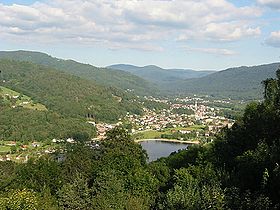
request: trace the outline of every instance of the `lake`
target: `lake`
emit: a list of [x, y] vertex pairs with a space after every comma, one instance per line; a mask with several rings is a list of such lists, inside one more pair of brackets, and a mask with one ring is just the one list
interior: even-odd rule
[[186, 144], [179, 143], [167, 142], [151, 140], [145, 140], [147, 141], [138, 142], [141, 144], [142, 148], [146, 150], [149, 157], [148, 163], [149, 162], [159, 159], [157, 158], [165, 157], [169, 156], [172, 152], [177, 151], [181, 149], [185, 149], [190, 145]]

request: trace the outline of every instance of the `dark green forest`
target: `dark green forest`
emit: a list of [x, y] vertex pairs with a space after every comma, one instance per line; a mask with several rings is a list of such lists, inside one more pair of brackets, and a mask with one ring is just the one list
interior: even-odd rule
[[112, 123], [117, 122], [119, 118], [124, 117], [128, 112], [132, 114], [141, 114], [143, 106], [153, 109], [162, 108], [163, 104], [150, 102], [150, 101], [138, 98], [132, 94], [112, 87], [104, 87], [87, 80], [47, 67], [27, 62], [23, 62], [8, 60], [0, 60], [0, 67], [1, 75], [0, 86], [6, 87], [18, 92], [21, 95], [26, 95], [32, 98], [34, 103], [39, 103], [45, 105], [48, 110], [27, 109], [22, 107], [11, 108], [15, 101], [11, 100], [7, 101], [0, 95], [0, 140], [25, 142], [50, 140], [54, 138], [68, 138], [80, 133], [92, 137], [96, 136], [95, 127], [86, 122], [88, 121], [103, 122], [108, 122]]
[[0, 87], [0, 140], [9, 141], [18, 141], [27, 144], [33, 141], [44, 141], [51, 140], [55, 138], [61, 139], [72, 138], [78, 134], [82, 134], [91, 137], [96, 137], [96, 131], [95, 127], [86, 122], [86, 119], [81, 117], [79, 118], [75, 118], [67, 116], [64, 116], [56, 112], [48, 110], [38, 110], [34, 109], [24, 108], [20, 106], [12, 108], [14, 101], [12, 100], [5, 100], [1, 93], [2, 89]]
[[78, 118], [64, 117], [58, 113], [47, 111], [38, 111], [22, 108], [18, 108], [0, 107], [0, 140], [11, 141], [29, 142], [36, 141], [43, 141], [50, 140], [55, 138], [60, 139], [73, 138], [77, 134], [81, 133], [91, 137], [96, 137], [96, 131], [95, 127], [87, 123], [85, 119]]
[[70, 75], [57, 70], [27, 62], [20, 62], [8, 60], [0, 60], [0, 68], [2, 79], [0, 85], [4, 86], [31, 97], [36, 102], [38, 102], [44, 105], [50, 110], [58, 113], [64, 116], [77, 118], [84, 117], [90, 117], [97, 121], [104, 121], [113, 122], [117, 120], [128, 112], [136, 114], [140, 114], [142, 111], [141, 105], [135, 101], [135, 96], [112, 87], [105, 87], [97, 85], [92, 82], [79, 77]]
[[140, 95], [151, 95], [159, 91], [155, 85], [141, 78], [129, 73], [121, 71], [112, 71], [106, 68], [98, 68], [94, 66], [87, 64], [80, 63], [73, 60], [66, 60], [55, 58], [43, 53], [38, 52], [24, 51], [14, 51], [10, 52], [0, 51], [0, 58], [9, 59], [19, 61], [26, 61], [56, 69], [63, 72], [77, 76], [87, 80], [93, 81], [97, 84], [103, 86], [109, 87], [113, 87], [124, 90], [130, 89], [134, 93]]
[[264, 90], [264, 101], [251, 103], [247, 107], [243, 115], [234, 125], [231, 129], [225, 128], [218, 134], [213, 142], [202, 145], [192, 146], [187, 149], [150, 163], [146, 162], [147, 156], [139, 144], [135, 143], [122, 127], [118, 127], [108, 132], [107, 137], [96, 149], [85, 143], [88, 139], [81, 139], [76, 144], [68, 145], [62, 161], [57, 158], [60, 154], [47, 155], [37, 159], [30, 159], [26, 164], [19, 164], [12, 162], [0, 162], [0, 209], [104, 209], [121, 210], [164, 209], [168, 210], [207, 209], [238, 209], [242, 210], [259, 209], [280, 209], [280, 203], [280, 98], [280, 70], [278, 70], [276, 79], [268, 79], [263, 82]]

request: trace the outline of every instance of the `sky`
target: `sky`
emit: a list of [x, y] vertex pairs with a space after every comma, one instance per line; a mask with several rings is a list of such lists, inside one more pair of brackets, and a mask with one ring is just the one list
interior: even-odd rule
[[72, 59], [97, 66], [106, 66], [119, 63], [131, 64], [140, 66], [149, 65], [157, 65], [164, 68], [179, 68], [201, 70], [220, 70], [232, 67], [248, 65], [249, 66], [280, 61], [280, 0], [66, 0], [0, 0], [0, 50], [27, 50], [44, 52], [53, 56], [66, 59]]

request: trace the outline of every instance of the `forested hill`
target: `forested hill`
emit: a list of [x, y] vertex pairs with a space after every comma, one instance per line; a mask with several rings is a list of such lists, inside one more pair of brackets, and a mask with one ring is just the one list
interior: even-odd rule
[[124, 65], [122, 64], [110, 66], [110, 69], [106, 68], [99, 68], [86, 64], [79, 63], [72, 60], [66, 60], [55, 58], [43, 53], [26, 51], [15, 51], [11, 52], [1, 51], [0, 58], [3, 58], [15, 60], [26, 61], [50, 67], [79, 77], [96, 83], [102, 86], [110, 87], [114, 87], [125, 90], [129, 89], [134, 93], [138, 95], [155, 95], [164, 94], [181, 95], [198, 94], [211, 95], [215, 97], [228, 97], [238, 99], [259, 99], [262, 97], [261, 82], [268, 78], [273, 78], [280, 63], [276, 63], [249, 67], [244, 66], [236, 68], [232, 68], [217, 72], [209, 71], [197, 71], [177, 69], [163, 69], [153, 65], [141, 67], [130, 65]]
[[97, 84], [109, 87], [114, 87], [126, 90], [128, 89], [133, 90], [134, 93], [140, 95], [151, 95], [158, 92], [157, 87], [151, 83], [141, 78], [127, 72], [121, 71], [120, 70], [111, 72], [111, 70], [104, 68], [98, 68], [88, 64], [84, 64], [71, 60], [65, 60], [52, 57], [44, 53], [27, 51], [0, 51], [0, 58], [10, 59], [14, 60], [23, 61], [27, 61], [38, 64], [43, 65], [75, 75], [85, 79], [95, 81]]
[[197, 71], [177, 69], [163, 69], [159, 67], [151, 65], [150, 66], [138, 67], [137, 66], [120, 64], [109, 66], [112, 69], [118, 69], [129, 72], [145, 79], [158, 85], [165, 94], [180, 94], [184, 95], [195, 94], [211, 95], [218, 98], [223, 97], [228, 97], [238, 99], [244, 99], [248, 100], [255, 99], [260, 99], [262, 96], [262, 91], [261, 82], [266, 79], [275, 77], [275, 73], [280, 63], [272, 63], [274, 64], [269, 64], [249, 67], [245, 66], [218, 71]]
[[207, 94], [219, 97], [243, 98], [248, 99], [256, 99], [262, 97], [262, 91], [261, 82], [268, 78], [275, 78], [275, 73], [278, 68], [280, 63], [269, 64], [249, 67], [244, 66], [236, 68], [232, 68], [214, 73], [201, 78], [193, 79], [189, 79], [177, 84], [177, 88], [182, 92], [187, 93], [196, 93]]
[[97, 85], [90, 81], [47, 67], [30, 63], [31, 62], [23, 62], [8, 60], [0, 60], [1, 81], [0, 85], [14, 90], [31, 97], [35, 102], [39, 102], [45, 105], [49, 110], [57, 112], [65, 116], [80, 117], [90, 116], [97, 120], [106, 121], [115, 121], [120, 117], [124, 115], [128, 112], [141, 114], [141, 108], [139, 103], [135, 102], [134, 98], [126, 93], [114, 88], [107, 88]]
[[214, 72], [215, 71], [198, 71], [183, 69], [164, 69], [154, 65], [151, 65], [140, 67], [132, 65], [121, 64], [118, 64], [114, 65], [108, 66], [108, 68], [113, 69], [123, 70], [124, 71], [129, 72], [142, 78], [151, 82], [153, 82], [159, 84], [164, 84], [167, 82], [175, 82], [179, 80], [191, 78], [197, 78], [205, 76], [210, 74]]

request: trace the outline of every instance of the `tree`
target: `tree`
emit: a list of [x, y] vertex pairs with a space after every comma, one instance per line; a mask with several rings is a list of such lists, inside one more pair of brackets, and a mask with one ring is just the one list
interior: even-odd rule
[[23, 189], [21, 190], [13, 190], [7, 193], [7, 195], [3, 197], [1, 195], [0, 198], [0, 205], [1, 209], [14, 210], [35, 210], [39, 209], [39, 204], [38, 206], [39, 200], [38, 195], [34, 192], [31, 190], [27, 189]]
[[59, 163], [49, 156], [44, 156], [38, 159], [31, 159], [25, 164], [21, 164], [17, 167], [16, 172], [16, 176], [14, 182], [12, 183], [14, 187], [23, 187], [31, 189], [37, 192], [41, 192], [44, 188], [49, 188], [52, 195], [55, 195], [57, 191], [61, 187], [63, 183], [61, 169]]
[[76, 175], [71, 183], [67, 183], [64, 185], [62, 187], [58, 192], [58, 194], [59, 206], [63, 208], [64, 209], [70, 210], [83, 209], [83, 210], [92, 209], [91, 206], [91, 190], [88, 185], [87, 180], [80, 174], [76, 174]]
[[124, 177], [120, 178], [118, 172], [114, 170], [110, 170], [108, 171], [103, 171], [99, 174], [94, 183], [93, 190], [94, 196], [92, 202], [92, 208], [97, 210], [101, 209], [112, 210], [118, 209], [123, 210], [127, 209], [132, 210], [149, 210], [149, 197], [141, 196], [137, 196], [128, 190], [126, 186], [126, 178]]
[[[280, 180], [278, 163], [280, 162], [280, 102], [280, 68], [276, 74], [276, 79], [268, 79], [263, 82], [264, 86], [264, 101], [257, 103], [255, 102], [248, 105], [245, 110], [243, 117], [235, 123], [231, 129], [224, 129], [214, 142], [214, 153], [216, 158], [215, 162], [216, 166], [225, 168], [230, 175], [226, 184], [231, 187], [235, 187], [240, 190], [240, 197], [244, 197], [247, 191], [250, 193], [250, 199], [248, 199], [247, 206], [255, 206], [255, 200], [265, 203], [262, 205], [263, 209], [270, 208], [274, 205], [279, 205], [280, 201], [279, 197], [280, 195]], [[244, 202], [241, 199], [240, 203]]]
[[225, 204], [224, 193], [220, 183], [218, 174], [214, 171], [213, 166], [209, 165], [202, 165], [196, 166], [192, 166], [188, 168], [183, 168], [175, 171], [174, 180], [174, 187], [167, 194], [167, 203], [170, 209], [183, 209], [224, 209]]

